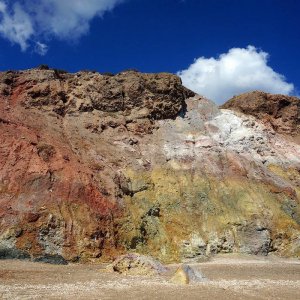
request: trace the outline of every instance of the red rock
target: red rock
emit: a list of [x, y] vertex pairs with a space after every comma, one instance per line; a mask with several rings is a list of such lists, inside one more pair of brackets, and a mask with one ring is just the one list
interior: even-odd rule
[[[14, 249], [8, 253], [30, 254], [35, 257], [63, 257], [68, 260], [102, 259], [106, 261], [129, 250], [149, 254], [168, 262], [205, 256], [212, 253], [239, 251], [264, 254], [275, 250], [281, 255], [297, 255], [298, 243], [296, 236], [300, 234], [299, 185], [300, 148], [293, 142], [294, 136], [284, 137], [263, 124], [270, 122], [278, 132], [298, 134], [297, 102], [292, 98], [281, 96], [292, 105], [281, 107], [279, 97], [254, 93], [254, 101], [251, 105], [246, 101], [232, 101], [233, 109], [244, 113], [219, 110], [216, 105], [184, 88], [177, 76], [169, 74], [146, 74], [130, 71], [113, 76], [90, 72], [71, 74], [49, 69], [0, 73], [0, 248]], [[269, 101], [271, 110], [262, 101]]]

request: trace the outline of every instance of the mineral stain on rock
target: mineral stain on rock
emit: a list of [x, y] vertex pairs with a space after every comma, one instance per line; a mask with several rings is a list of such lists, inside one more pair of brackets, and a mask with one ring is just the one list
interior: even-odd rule
[[66, 73], [44, 68], [23, 71], [0, 72], [0, 242], [1, 256], [60, 257], [68, 261], [110, 260], [129, 251], [153, 256], [163, 262], [188, 261], [201, 261], [212, 254], [237, 252], [266, 255], [273, 253], [283, 256], [300, 257], [300, 210], [299, 201], [300, 189], [299, 98], [255, 92], [236, 97], [220, 108], [210, 101], [183, 87], [179, 78], [171, 73], [145, 74], [134, 71], [127, 71], [114, 75], [91, 72]]

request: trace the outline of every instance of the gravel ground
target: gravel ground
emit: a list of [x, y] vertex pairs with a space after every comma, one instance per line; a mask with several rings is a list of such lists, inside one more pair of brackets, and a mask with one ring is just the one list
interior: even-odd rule
[[217, 257], [206, 263], [190, 264], [193, 268], [201, 270], [208, 279], [206, 282], [184, 286], [173, 284], [168, 281], [179, 265], [170, 265], [168, 275], [154, 277], [126, 276], [109, 273], [104, 269], [105, 265], [86, 265], [73, 264], [66, 266], [60, 266], [22, 261], [4, 260], [0, 261], [0, 299], [126, 299], [247, 299], [300, 299], [300, 260], [282, 259], [271, 257], [266, 258], [260, 257], [226, 255]]

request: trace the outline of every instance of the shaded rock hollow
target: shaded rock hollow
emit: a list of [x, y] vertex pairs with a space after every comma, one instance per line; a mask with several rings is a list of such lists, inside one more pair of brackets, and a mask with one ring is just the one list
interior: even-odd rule
[[[219, 109], [215, 104], [183, 87], [178, 77], [170, 74], [146, 74], [130, 71], [111, 76], [92, 72], [66, 73], [55, 70], [33, 70], [0, 73], [0, 249], [19, 251], [37, 258], [43, 255], [60, 255], [69, 260], [99, 259], [106, 261], [127, 251], [153, 255], [164, 262], [198, 260], [215, 253], [239, 252], [266, 255], [270, 252], [285, 256], [300, 256], [300, 211], [299, 207], [300, 165], [300, 148], [294, 135], [297, 131], [296, 114], [290, 115], [287, 123], [285, 113], [278, 114], [275, 121], [283, 127], [291, 125], [294, 131], [280, 130], [257, 113], [228, 104], [225, 109]], [[294, 106], [298, 107], [295, 98], [288, 98]]]

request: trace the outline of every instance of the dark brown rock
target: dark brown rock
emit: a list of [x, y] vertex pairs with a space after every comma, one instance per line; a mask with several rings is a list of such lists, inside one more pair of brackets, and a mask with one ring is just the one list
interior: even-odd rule
[[276, 132], [295, 136], [300, 134], [300, 102], [299, 98], [285, 95], [274, 95], [258, 91], [254, 91], [236, 96], [225, 103], [221, 108], [230, 109], [254, 116], [270, 124]]
[[180, 111], [184, 109], [185, 103], [185, 99], [194, 95], [194, 93], [182, 86], [180, 78], [174, 75], [166, 73], [152, 74], [145, 74], [133, 71], [128, 71], [122, 72], [114, 76], [104, 75], [93, 72], [80, 72], [75, 74], [61, 73], [58, 78], [55, 70], [41, 68], [28, 71], [11, 73], [2, 73], [0, 77], [0, 88], [1, 94], [6, 95], [10, 93], [10, 87], [14, 81], [18, 87], [14, 92], [27, 108], [32, 107], [42, 107], [46, 109], [50, 109], [60, 115], [63, 115], [69, 112], [97, 110], [110, 113], [119, 112], [127, 115], [136, 114], [139, 109], [145, 110], [145, 116], [155, 119], [172, 118], [176, 117]]

